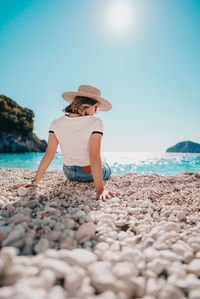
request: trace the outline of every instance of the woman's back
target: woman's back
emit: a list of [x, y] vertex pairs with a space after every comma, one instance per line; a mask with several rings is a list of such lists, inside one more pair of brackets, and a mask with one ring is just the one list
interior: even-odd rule
[[90, 137], [92, 133], [97, 132], [103, 135], [103, 124], [100, 118], [92, 115], [88, 115], [75, 117], [71, 117], [66, 114], [59, 118], [53, 120], [50, 126], [49, 132], [54, 132], [59, 143], [63, 159], [63, 163], [70, 166], [71, 165], [84, 166], [90, 164], [89, 153], [89, 143]]

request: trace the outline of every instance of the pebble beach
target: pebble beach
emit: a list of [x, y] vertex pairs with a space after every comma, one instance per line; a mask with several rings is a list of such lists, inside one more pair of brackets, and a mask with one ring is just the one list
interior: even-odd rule
[[95, 194], [94, 183], [83, 183], [68, 181], [60, 169], [46, 171], [37, 188], [33, 187], [13, 189], [13, 185], [21, 183], [29, 183], [37, 172], [29, 169], [11, 168], [0, 168], [0, 299], [62, 299], [66, 298], [75, 299], [140, 299], [181, 299], [185, 298], [200, 299], [200, 173], [184, 172], [171, 176], [164, 176], [156, 174], [140, 175], [131, 173], [120, 175], [112, 175], [108, 180], [104, 182], [105, 188], [115, 193], [115, 198], [103, 200], [95, 200]]

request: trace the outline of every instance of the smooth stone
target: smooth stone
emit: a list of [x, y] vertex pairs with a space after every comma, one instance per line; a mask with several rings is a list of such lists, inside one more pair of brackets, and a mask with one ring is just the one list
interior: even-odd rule
[[32, 212], [33, 211], [29, 208], [24, 208], [23, 210], [23, 214], [26, 215], [30, 215]]
[[96, 227], [94, 223], [88, 222], [90, 223], [85, 223], [81, 225], [78, 229], [76, 233], [76, 239], [80, 244], [85, 242], [86, 241], [90, 240], [95, 234], [96, 230]]
[[162, 230], [162, 226], [161, 228], [158, 224], [157, 226], [153, 227], [149, 233], [148, 236], [154, 239], [157, 239], [160, 235], [160, 231]]
[[194, 289], [189, 292], [189, 299], [200, 299], [200, 287], [195, 289]]
[[180, 221], [185, 220], [186, 216], [187, 216], [187, 212], [183, 210], [179, 211], [178, 210], [177, 216]]
[[67, 210], [70, 215], [72, 215], [79, 211], [79, 208], [69, 207]]
[[156, 258], [152, 260], [147, 264], [147, 268], [152, 270], [153, 271], [157, 274], [161, 273], [168, 262], [165, 261], [165, 260], [158, 258]]
[[138, 215], [142, 214], [142, 208], [128, 208], [128, 213], [132, 215]]
[[29, 200], [31, 201], [27, 202], [26, 206], [32, 209], [33, 209], [39, 205], [38, 201], [36, 200]]
[[0, 252], [0, 257], [6, 264], [10, 265], [12, 264], [14, 260], [17, 255], [18, 251], [15, 247], [11, 247], [10, 246], [6, 247], [3, 247]]
[[18, 195], [21, 196], [25, 196], [28, 192], [27, 188], [25, 188], [22, 186], [18, 188], [17, 191]]
[[[110, 290], [118, 294], [118, 298], [131, 299], [134, 289], [132, 285], [129, 282], [121, 280], [117, 280], [111, 273], [103, 273], [103, 275], [99, 275], [91, 277], [91, 282], [92, 284], [99, 293], [104, 292], [108, 290]], [[121, 294], [122, 296], [119, 295]]]
[[105, 251], [101, 256], [102, 259], [106, 261], [115, 262], [121, 261], [120, 260], [120, 252], [118, 251], [114, 252], [109, 249], [110, 250]]
[[0, 229], [0, 242], [4, 241], [9, 233], [11, 232], [12, 228], [8, 226], [1, 226]]
[[3, 248], [5, 246], [7, 246], [22, 247], [24, 243], [23, 234], [22, 234], [17, 230], [13, 230], [15, 231], [12, 231], [2, 243]]
[[196, 276], [195, 274], [191, 273], [189, 273], [189, 275], [188, 273], [184, 279], [180, 279], [176, 281], [174, 281], [174, 284], [178, 287], [182, 289], [183, 289], [187, 288], [189, 291], [196, 288], [200, 288], [200, 281]]
[[14, 205], [10, 204], [9, 203], [6, 207], [9, 213], [13, 213], [11, 212], [15, 211], [15, 209]]
[[143, 296], [144, 296], [145, 292], [145, 288], [146, 280], [144, 277], [140, 276], [136, 277], [131, 277], [130, 281], [134, 288], [134, 295], [140, 298]]
[[54, 285], [56, 286], [52, 286], [50, 290], [48, 292], [48, 299], [56, 299], [54, 298], [62, 299], [66, 299], [67, 297], [66, 291], [60, 286], [58, 285]]
[[116, 220], [114, 222], [117, 227], [121, 227], [127, 225], [128, 221], [127, 218], [124, 218]]
[[158, 297], [160, 299], [181, 299], [185, 298], [185, 297], [182, 291], [176, 287], [172, 285], [168, 284], [165, 285], [164, 284], [159, 292]]
[[[1, 216], [4, 217], [8, 218], [9, 217], [9, 213], [8, 210], [1, 210]], [[1, 218], [0, 225], [4, 225], [6, 222], [6, 220], [2, 220]]]
[[98, 242], [94, 249], [97, 250], [104, 252], [105, 251], [109, 249], [109, 244], [108, 244], [105, 242], [100, 242], [99, 244]]
[[200, 274], [200, 259], [195, 259], [197, 258], [193, 259], [190, 263], [187, 268], [188, 270], [189, 271], [197, 275], [198, 277]]
[[59, 251], [60, 257], [60, 258], [64, 260], [70, 265], [78, 265], [85, 268], [86, 267], [95, 262], [96, 262], [97, 258], [95, 254], [85, 249], [80, 248], [76, 248], [72, 250], [71, 251], [66, 249], [62, 249]]
[[144, 262], [145, 260], [144, 254], [138, 249], [134, 249], [127, 247], [123, 247], [119, 255], [119, 260], [122, 261], [128, 261], [133, 262], [137, 265], [140, 262]]
[[85, 212], [81, 210], [77, 211], [77, 212], [73, 214], [72, 218], [76, 220], [81, 219], [85, 216]]
[[15, 290], [13, 297], [13, 298], [28, 299], [46, 299], [47, 293], [47, 291], [45, 289], [41, 288], [33, 288], [27, 285], [28, 286], [24, 285], [23, 284], [23, 288], [21, 284], [17, 285], [16, 283]]
[[40, 276], [44, 279], [45, 283], [45, 287], [47, 290], [52, 286], [53, 286], [56, 280], [56, 276], [57, 277], [54, 271], [55, 268], [52, 269], [54, 270], [50, 269], [45, 269], [41, 271]]
[[120, 251], [120, 242], [116, 241], [110, 246], [110, 250], [114, 252], [115, 251]]
[[153, 243], [154, 245], [155, 240], [153, 238], [149, 237], [148, 237], [146, 238], [145, 238], [143, 242], [144, 248], [151, 247], [152, 247]]
[[60, 236], [60, 232], [58, 231], [53, 231], [49, 232], [46, 236], [45, 234], [45, 238], [46, 238], [51, 241], [55, 241], [58, 240]]
[[73, 246], [75, 242], [74, 238], [73, 238], [69, 236], [65, 237], [64, 236], [61, 240], [60, 238], [59, 245], [62, 250], [63, 249], [69, 249]]
[[94, 264], [89, 265], [88, 269], [87, 269], [90, 276], [99, 275], [99, 273], [108, 273], [106, 272], [112, 273], [112, 263], [108, 261], [97, 261], [93, 263]]
[[61, 223], [66, 224], [67, 228], [70, 229], [74, 229], [75, 225], [75, 221], [74, 220], [69, 218], [66, 218], [61, 221], [63, 222]]
[[179, 261], [182, 259], [173, 252], [169, 250], [160, 250], [159, 253], [160, 257], [167, 260], [171, 261], [171, 262], [175, 261]]
[[159, 257], [159, 252], [153, 247], [147, 247], [143, 252], [145, 257], [147, 261], [150, 261], [154, 259]]
[[35, 277], [22, 278], [18, 280], [16, 284], [18, 288], [20, 285], [22, 289], [23, 287], [24, 286], [29, 287], [35, 289], [35, 288], [39, 288], [48, 290], [51, 285], [55, 282], [55, 275], [53, 282], [52, 280], [48, 281], [46, 276], [46, 278], [45, 278], [40, 275]]
[[136, 244], [140, 241], [141, 237], [141, 235], [137, 235], [139, 236], [129, 236], [126, 240], [126, 244], [130, 247], [135, 247]]
[[44, 250], [46, 251], [42, 253], [46, 256], [44, 257], [47, 257], [53, 259], [59, 259], [59, 251], [58, 251], [54, 249], [50, 248], [46, 250]]
[[196, 254], [196, 258], [200, 258], [200, 252], [199, 250]]
[[170, 264], [166, 265], [167, 274], [172, 276], [172, 278], [169, 277], [168, 280], [169, 282], [170, 280], [171, 279], [172, 284], [173, 282], [174, 277], [176, 277], [176, 279], [181, 279], [185, 277], [186, 276], [186, 272], [185, 265], [181, 264], [183, 263], [178, 262], [174, 262], [172, 263], [168, 263]]
[[38, 242], [34, 247], [34, 251], [37, 253], [39, 253], [47, 249], [47, 247], [48, 249], [50, 244], [49, 241], [45, 238], [41, 238]]
[[13, 299], [14, 297], [14, 289], [9, 286], [1, 286], [0, 289], [0, 299]]
[[66, 275], [70, 273], [72, 270], [71, 266], [70, 266], [64, 261], [59, 260], [50, 258], [45, 258], [38, 266], [39, 269], [42, 270], [48, 269], [52, 271], [56, 277], [57, 279], [62, 278]]
[[126, 262], [118, 262], [120, 263], [116, 263], [113, 268], [112, 271], [115, 276], [120, 279], [129, 279], [129, 277], [136, 276], [137, 276], [139, 272], [137, 268], [132, 264], [134, 263]]
[[187, 240], [187, 244], [195, 251], [199, 251], [200, 249], [200, 237], [193, 236], [191, 237]]
[[90, 282], [91, 284], [91, 279], [87, 276], [86, 275], [83, 279], [82, 284], [79, 289], [80, 290], [77, 290], [76, 294], [78, 298], [79, 298], [79, 297], [84, 299], [89, 297], [93, 295], [94, 295], [95, 291], [95, 289], [91, 286]]
[[149, 295], [156, 296], [157, 299], [157, 296], [160, 290], [166, 282], [160, 279], [159, 280], [155, 278], [150, 278], [147, 280], [146, 287], [146, 293]]
[[[14, 264], [13, 261], [10, 265], [6, 264], [3, 270], [3, 276], [1, 278], [2, 282], [0, 283], [4, 286], [12, 285], [14, 284], [21, 278], [25, 275], [26, 270], [26, 266], [22, 265], [18, 264], [20, 265]], [[15, 247], [10, 247], [13, 248]]]
[[143, 269], [142, 268], [141, 274], [144, 278], [145, 276], [145, 279], [147, 279], [151, 278], [156, 279], [157, 278], [157, 274], [151, 269], [145, 269], [147, 270]]
[[135, 231], [137, 235], [147, 233], [151, 232], [150, 231], [150, 226], [147, 224], [141, 224], [135, 227]]
[[165, 280], [161, 278], [157, 279], [158, 278], [150, 278], [147, 280], [146, 289], [146, 293], [149, 295], [155, 296], [157, 298], [159, 292], [163, 287], [166, 283], [166, 280]]
[[69, 294], [70, 295], [74, 295], [77, 290], [81, 287], [82, 283], [83, 280], [86, 275], [86, 271], [80, 267], [78, 266], [72, 266], [74, 267], [70, 269], [72, 270], [66, 275], [65, 276], [65, 281], [64, 286], [67, 291]]
[[117, 292], [118, 291], [117, 280], [113, 274], [111, 272], [107, 271], [108, 272], [100, 272], [96, 275], [93, 275], [91, 278], [92, 285], [100, 292], [103, 292], [107, 290], [111, 290], [115, 292]]
[[[119, 299], [119, 298], [113, 291], [109, 290], [106, 291], [102, 293], [97, 296], [98, 299]], [[93, 299], [97, 297], [95, 295], [95, 297], [93, 296], [89, 296], [85, 298], [88, 299]]]
[[179, 224], [177, 224], [173, 222], [169, 222], [165, 224], [163, 228], [164, 231], [169, 232], [173, 231], [178, 232], [180, 231], [180, 229], [178, 225]]
[[9, 220], [9, 224], [18, 224], [24, 222], [29, 222], [30, 220], [31, 219], [23, 214], [15, 214], [17, 215], [13, 215]]
[[172, 248], [173, 252], [183, 257], [181, 258], [187, 263], [191, 261], [194, 256], [193, 250], [189, 247], [187, 243], [181, 240], [178, 240], [174, 245], [173, 243]]
[[116, 240], [118, 237], [118, 233], [115, 231], [110, 231], [112, 232], [108, 232], [107, 236], [108, 234], [108, 238], [109, 237]]
[[122, 231], [120, 231], [118, 235], [118, 240], [121, 241], [122, 241], [128, 237], [128, 234], [126, 232]]

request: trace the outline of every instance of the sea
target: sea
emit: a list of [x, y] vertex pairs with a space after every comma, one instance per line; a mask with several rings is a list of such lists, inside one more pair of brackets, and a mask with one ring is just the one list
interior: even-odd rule
[[[186, 153], [160, 153], [134, 152], [102, 152], [101, 155], [102, 161], [106, 161], [110, 166], [113, 174], [119, 175], [127, 173], [146, 174], [156, 173], [164, 176], [168, 176], [183, 172], [200, 172], [200, 153], [196, 154]], [[19, 153], [17, 154], [0, 154], [0, 168], [17, 168], [37, 170], [42, 159], [45, 153]], [[53, 160], [47, 169], [48, 170], [63, 169], [63, 164], [61, 152], [57, 152]]]

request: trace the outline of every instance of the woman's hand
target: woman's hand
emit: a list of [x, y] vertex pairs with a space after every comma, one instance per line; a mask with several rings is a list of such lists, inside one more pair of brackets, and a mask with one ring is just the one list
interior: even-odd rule
[[34, 183], [27, 184], [26, 187], [33, 187], [31, 186], [36, 187], [37, 187], [38, 183], [34, 182]]
[[37, 183], [35, 181], [34, 183], [26, 184], [28, 183], [23, 183], [15, 185], [11, 188], [16, 189], [17, 189], [22, 186], [26, 188], [29, 187], [37, 187]]
[[115, 197], [114, 193], [110, 191], [104, 189], [103, 192], [99, 191], [101, 192], [96, 192], [96, 199], [112, 199], [110, 198]]

